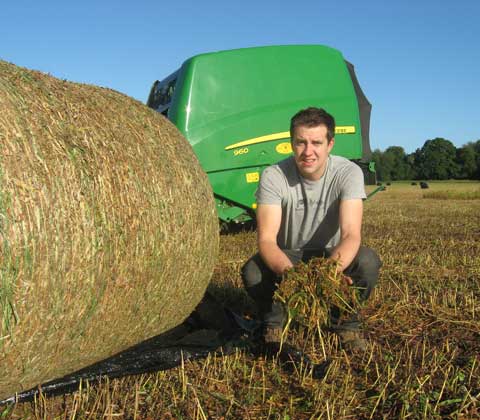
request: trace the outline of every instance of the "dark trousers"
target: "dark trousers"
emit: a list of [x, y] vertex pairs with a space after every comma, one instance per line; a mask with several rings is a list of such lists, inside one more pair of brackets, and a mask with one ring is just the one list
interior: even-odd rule
[[[248, 293], [254, 300], [258, 307], [260, 315], [266, 327], [275, 328], [282, 328], [286, 320], [286, 314], [283, 305], [278, 302], [273, 302], [273, 296], [277, 285], [283, 279], [268, 268], [257, 252], [242, 268], [241, 273], [244, 285]], [[367, 247], [361, 246], [356, 256], [350, 265], [344, 270], [344, 274], [350, 277], [353, 282], [353, 286], [359, 288], [360, 300], [365, 301], [377, 283], [381, 262], [376, 252]], [[359, 328], [360, 324], [357, 314], [350, 315], [348, 319], [342, 321], [340, 311], [336, 308], [330, 308], [330, 323], [333, 330], [354, 330]], [[329, 251], [289, 250], [283, 250], [294, 265], [301, 261], [306, 262], [314, 257], [329, 257]]]

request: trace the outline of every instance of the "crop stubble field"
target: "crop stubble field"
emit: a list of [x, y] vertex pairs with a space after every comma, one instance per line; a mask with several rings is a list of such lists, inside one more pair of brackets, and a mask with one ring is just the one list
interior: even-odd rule
[[[340, 348], [335, 337], [323, 330], [313, 338], [305, 339], [296, 331], [290, 331], [288, 342], [302, 348], [316, 362], [331, 361], [323, 379], [313, 379], [310, 369], [298, 365], [287, 372], [275, 360], [251, 356], [248, 350], [239, 350], [227, 356], [213, 354], [202, 360], [185, 362], [181, 367], [167, 371], [113, 380], [106, 379], [95, 385], [83, 384], [80, 392], [62, 397], [48, 398], [41, 397], [35, 402], [0, 408], [0, 418], [39, 418], [212, 419], [375, 419], [389, 418], [434, 419], [439, 418], [474, 419], [480, 417], [480, 183], [430, 183], [430, 190], [424, 190], [406, 183], [394, 184], [365, 203], [363, 242], [377, 251], [383, 262], [379, 285], [363, 309], [365, 327], [370, 344], [366, 354], [350, 354]], [[239, 272], [242, 265], [256, 250], [255, 232], [222, 235], [220, 255], [210, 288], [216, 297], [234, 310], [253, 314], [254, 308], [242, 288]]]

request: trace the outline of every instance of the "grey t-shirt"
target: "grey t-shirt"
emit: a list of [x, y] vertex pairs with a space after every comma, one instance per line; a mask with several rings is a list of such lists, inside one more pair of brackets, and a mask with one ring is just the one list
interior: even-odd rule
[[282, 249], [308, 249], [323, 250], [335, 247], [340, 242], [339, 213], [340, 200], [359, 199], [366, 199], [363, 174], [359, 166], [343, 157], [330, 155], [327, 162], [327, 166], [322, 178], [317, 181], [313, 181], [303, 178], [298, 171], [293, 156], [267, 168], [263, 171], [256, 194], [258, 204], [280, 205], [282, 209], [282, 220], [280, 230], [277, 236], [278, 246]]

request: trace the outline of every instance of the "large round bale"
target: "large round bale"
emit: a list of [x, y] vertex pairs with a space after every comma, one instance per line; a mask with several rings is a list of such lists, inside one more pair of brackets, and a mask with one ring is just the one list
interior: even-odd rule
[[181, 323], [201, 300], [212, 273], [218, 250], [218, 225], [212, 192], [207, 178], [188, 143], [168, 120], [135, 100], [108, 89], [63, 81], [0, 61], [0, 275], [0, 399], [96, 362]]

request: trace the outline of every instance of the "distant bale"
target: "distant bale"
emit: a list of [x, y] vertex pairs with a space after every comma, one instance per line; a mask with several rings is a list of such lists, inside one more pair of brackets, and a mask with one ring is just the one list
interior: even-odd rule
[[412, 187], [413, 186], [416, 186], [418, 184], [415, 182], [411, 182]]
[[381, 182], [377, 182], [376, 186], [377, 185], [378, 186], [382, 186], [382, 183]]
[[392, 184], [389, 182], [387, 182], [386, 185], [389, 186]]
[[183, 321], [201, 299], [211, 276], [218, 251], [218, 224], [211, 187], [189, 144], [168, 120], [139, 102], [111, 90], [63, 81], [0, 61], [0, 259], [0, 320], [0, 399], [76, 370], [112, 355], [141, 341], [170, 329]]
[[428, 189], [429, 187], [428, 183], [423, 181], [419, 183], [421, 184], [420, 185], [421, 189]]

